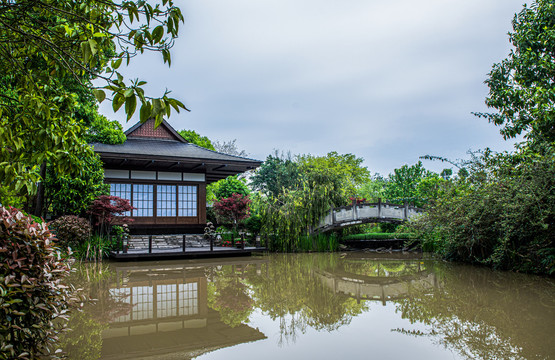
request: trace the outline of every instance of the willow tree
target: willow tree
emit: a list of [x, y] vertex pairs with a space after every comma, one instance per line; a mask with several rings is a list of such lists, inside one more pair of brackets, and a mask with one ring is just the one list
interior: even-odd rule
[[317, 225], [321, 218], [333, 207], [344, 205], [349, 202], [349, 197], [356, 195], [356, 187], [368, 180], [370, 174], [366, 168], [361, 166], [363, 159], [350, 154], [341, 155], [335, 152], [330, 152], [326, 156], [320, 157], [309, 155], [297, 156], [298, 180], [290, 182], [290, 188], [282, 188], [278, 194], [267, 196], [266, 206], [262, 208], [263, 228], [263, 233], [272, 240], [269, 245], [272, 250], [293, 251], [299, 250], [301, 242], [311, 235], [311, 228]]
[[70, 174], [78, 158], [93, 152], [83, 139], [83, 129], [75, 119], [77, 100], [76, 92], [66, 84], [73, 82], [77, 88], [93, 93], [98, 101], [111, 100], [115, 112], [123, 107], [129, 121], [139, 106], [141, 122], [153, 116], [159, 124], [164, 116], [169, 116], [172, 108], [177, 111], [186, 107], [179, 101], [168, 97], [168, 92], [157, 98], [146, 96], [142, 87], [147, 83], [138, 79], [127, 81], [118, 70], [123, 63], [129, 64], [135, 56], [150, 51], [161, 53], [164, 63], [171, 63], [170, 50], [173, 45], [183, 18], [180, 9], [168, 0], [153, 5], [143, 0], [118, 2], [110, 0], [42, 0], [0, 1], [0, 66], [2, 73], [0, 80], [0, 190], [0, 202], [8, 204], [20, 193], [34, 193], [45, 173], [46, 163], [54, 164], [56, 173]]

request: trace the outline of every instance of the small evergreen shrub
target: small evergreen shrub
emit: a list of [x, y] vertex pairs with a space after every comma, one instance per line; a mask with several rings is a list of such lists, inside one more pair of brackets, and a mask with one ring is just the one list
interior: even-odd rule
[[53, 321], [60, 318], [65, 319], [65, 313], [69, 305], [70, 289], [62, 283], [70, 269], [69, 261], [63, 258], [55, 244], [55, 238], [45, 224], [35, 222], [31, 217], [25, 215], [17, 209], [0, 207], [0, 359], [11, 359], [17, 358], [28, 359], [51, 355], [51, 345], [56, 341], [60, 323]]
[[81, 244], [85, 243], [91, 235], [92, 228], [88, 220], [74, 215], [67, 215], [59, 218], [50, 223], [50, 228], [55, 230], [57, 239], [59, 240], [61, 244], [69, 246], [74, 249]]

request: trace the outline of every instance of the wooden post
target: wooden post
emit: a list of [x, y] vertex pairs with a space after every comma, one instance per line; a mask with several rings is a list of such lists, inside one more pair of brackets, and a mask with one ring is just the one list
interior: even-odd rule
[[185, 252], [186, 252], [186, 235], [183, 235], [182, 251]]
[[243, 232], [241, 235], [241, 249], [244, 250], [245, 248], [245, 237]]
[[213, 236], [210, 236], [210, 250], [212, 253], [214, 245], [214, 241]]
[[378, 218], [381, 218], [381, 198], [378, 198]]
[[152, 253], [152, 235], [149, 235], [149, 246], [148, 250], [149, 254]]

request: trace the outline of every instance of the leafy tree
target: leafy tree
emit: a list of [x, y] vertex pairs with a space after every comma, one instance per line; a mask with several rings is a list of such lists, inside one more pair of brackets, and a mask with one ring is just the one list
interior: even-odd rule
[[54, 171], [53, 167], [49, 166], [46, 175], [44, 183], [46, 191], [45, 198], [46, 207], [54, 216], [71, 214], [84, 216], [94, 200], [101, 195], [105, 195], [109, 193], [109, 186], [103, 183], [104, 173], [102, 162], [97, 154], [92, 154], [91, 156], [85, 157], [78, 162], [75, 166], [80, 170], [80, 174], [73, 176], [58, 174]]
[[553, 242], [555, 238], [554, 226], [555, 220], [555, 151], [548, 155], [539, 155], [529, 148], [523, 147], [513, 154], [507, 153], [495, 154], [487, 150], [469, 166], [469, 176], [460, 179], [455, 183], [446, 182], [441, 195], [423, 218], [413, 225], [422, 232], [424, 249], [436, 251], [447, 258], [474, 263], [480, 263], [497, 268], [551, 274], [555, 273], [555, 246]]
[[202, 136], [195, 131], [193, 130], [181, 130], [177, 132], [183, 137], [183, 138], [189, 142], [197, 145], [204, 148], [215, 151], [215, 149], [211, 141], [208, 137], [204, 136]]
[[318, 157], [310, 155], [302, 155], [298, 157], [298, 161], [301, 177], [309, 184], [326, 185], [330, 190], [334, 206], [340, 206], [347, 202], [349, 197], [356, 196], [357, 187], [369, 180], [370, 174], [367, 168], [362, 166], [363, 158], [358, 158], [352, 154], [339, 154], [336, 152], [330, 152], [326, 156]]
[[376, 174], [366, 182], [361, 185], [357, 188], [357, 198], [365, 198], [371, 201], [377, 201], [377, 199], [386, 197], [384, 195], [385, 188], [388, 180], [384, 178], [378, 174]]
[[486, 102], [488, 107], [496, 109], [498, 113], [477, 113], [478, 116], [487, 118], [491, 122], [502, 127], [500, 131], [504, 138], [513, 138], [524, 132], [529, 140], [555, 142], [555, 89], [554, 85], [555, 57], [553, 50], [555, 46], [555, 3], [551, 0], [535, 0], [530, 7], [524, 6], [523, 10], [513, 18], [513, 32], [509, 33], [509, 39], [514, 48], [506, 59], [494, 65], [486, 83], [490, 89]]
[[251, 202], [248, 196], [242, 195], [237, 193], [233, 193], [230, 197], [220, 199], [219, 201], [215, 202], [213, 206], [216, 213], [220, 218], [233, 224], [235, 231], [239, 222], [249, 217], [249, 206]]
[[236, 176], [230, 176], [225, 179], [220, 180], [216, 184], [215, 182], [216, 186], [213, 190], [215, 197], [217, 200], [230, 197], [234, 194], [238, 194], [243, 196], [247, 196], [250, 194], [250, 190], [246, 184], [244, 179], [240, 179]]
[[85, 141], [88, 143], [94, 143], [94, 142], [114, 145], [123, 143], [126, 139], [122, 126], [118, 121], [108, 119], [103, 115], [96, 113], [92, 121], [88, 127], [85, 136]]
[[276, 243], [272, 243], [271, 247], [283, 251], [295, 251], [299, 249], [301, 242], [310, 235], [310, 230], [330, 208], [343, 205], [349, 201], [349, 197], [355, 195], [357, 187], [369, 179], [370, 174], [366, 168], [361, 166], [363, 159], [357, 158], [351, 154], [340, 155], [336, 152], [330, 152], [326, 156], [318, 157], [310, 155], [297, 156], [297, 169], [299, 173], [299, 179], [288, 188], [284, 188], [276, 195], [267, 197], [265, 206], [261, 212], [263, 223], [263, 233], [273, 238]]
[[90, 204], [89, 212], [95, 220], [95, 225], [99, 227], [99, 233], [102, 235], [109, 234], [111, 230], [111, 225], [120, 225], [131, 221], [132, 220], [125, 217], [125, 213], [134, 209], [130, 204], [129, 199], [123, 199], [117, 196], [101, 195]]
[[404, 201], [419, 202], [418, 189], [418, 184], [422, 179], [430, 174], [423, 166], [422, 162], [419, 161], [418, 163], [412, 166], [404, 165], [400, 168], [394, 169], [394, 173], [389, 175], [389, 179], [384, 192], [385, 197], [392, 202], [402, 202]]
[[273, 155], [269, 155], [261, 166], [255, 172], [251, 179], [251, 186], [256, 190], [260, 191], [268, 196], [276, 196], [285, 189], [288, 189], [297, 187], [300, 179], [299, 167], [297, 163], [292, 160], [290, 153], [286, 156], [280, 156], [277, 152]]
[[[168, 91], [160, 99], [146, 96], [143, 89], [144, 81], [134, 80], [126, 83], [118, 70], [124, 60], [128, 65], [133, 57], [146, 51], [156, 51], [162, 54], [164, 62], [171, 63], [170, 51], [183, 18], [180, 10], [169, 0], [153, 5], [142, 0], [120, 2], [92, 0], [86, 2], [62, 0], [17, 0], [0, 3], [0, 67], [3, 71], [0, 88], [0, 182], [3, 188], [1, 202], [9, 201], [22, 192], [35, 193], [37, 184], [45, 175], [45, 164], [50, 163], [59, 174], [71, 174], [76, 159], [93, 151], [83, 143], [84, 127], [77, 122], [75, 116], [78, 92], [67, 85], [72, 82], [84, 92], [92, 92], [100, 102], [106, 99], [106, 91], [110, 91], [114, 111], [119, 110], [123, 105], [129, 120], [140, 102], [140, 121], [154, 117], [158, 125], [164, 116], [170, 116], [172, 107], [177, 111], [186, 107], [179, 101], [168, 97]], [[106, 85], [102, 88], [94, 88], [91, 80], [103, 80]]]

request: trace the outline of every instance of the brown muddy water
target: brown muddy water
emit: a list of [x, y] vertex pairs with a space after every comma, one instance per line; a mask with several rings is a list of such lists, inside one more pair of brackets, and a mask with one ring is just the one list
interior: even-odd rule
[[95, 301], [84, 303], [84, 311], [71, 315], [69, 332], [61, 340], [69, 359], [243, 359], [426, 359], [555, 359], [555, 280], [535, 276], [494, 271], [484, 268], [451, 264], [413, 254], [336, 253], [332, 254], [279, 254], [234, 259], [124, 263], [80, 266], [71, 281]]

